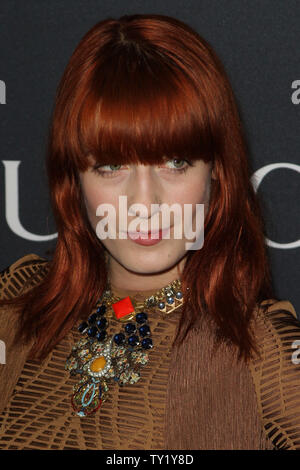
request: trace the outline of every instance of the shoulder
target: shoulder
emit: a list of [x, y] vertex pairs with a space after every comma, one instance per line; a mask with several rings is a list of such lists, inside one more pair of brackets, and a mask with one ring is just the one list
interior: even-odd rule
[[262, 302], [257, 311], [254, 330], [261, 357], [256, 356], [250, 363], [251, 370], [257, 396], [259, 413], [262, 420], [265, 432], [276, 448], [283, 449], [300, 449], [300, 323], [293, 305], [290, 301], [286, 300], [269, 299]]
[[5, 301], [18, 301], [18, 297], [33, 285], [43, 278], [47, 268], [48, 264], [47, 260], [35, 254], [27, 254], [14, 262], [0, 273], [0, 339], [2, 347], [2, 354], [0, 358], [0, 412], [6, 405], [7, 401], [13, 392], [13, 389], [18, 379], [25, 362], [31, 343], [25, 344], [22, 342], [14, 343], [19, 314], [19, 309], [14, 303], [7, 305]]
[[13, 298], [19, 295], [25, 288], [29, 281], [34, 279], [40, 280], [47, 271], [49, 266], [49, 262], [47, 259], [43, 258], [36, 254], [28, 254], [16, 260], [16, 261], [0, 272], [0, 300]]

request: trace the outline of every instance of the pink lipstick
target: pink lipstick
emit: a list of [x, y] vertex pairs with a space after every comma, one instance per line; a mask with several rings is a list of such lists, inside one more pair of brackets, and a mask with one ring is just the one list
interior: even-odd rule
[[[131, 240], [136, 243], [142, 245], [147, 246], [154, 245], [160, 242], [163, 238], [164, 234], [168, 233], [169, 228], [163, 230], [161, 229], [160, 228], [159, 232], [154, 232], [149, 231], [148, 233], [148, 237], [146, 238], [145, 239], [146, 234], [147, 233], [143, 232], [143, 236], [144, 238], [141, 238], [141, 236], [142, 232], [128, 232], [128, 235]], [[154, 237], [154, 233], [156, 236], [156, 238], [151, 238], [151, 236]], [[158, 233], [158, 237], [157, 238], [157, 233]]]

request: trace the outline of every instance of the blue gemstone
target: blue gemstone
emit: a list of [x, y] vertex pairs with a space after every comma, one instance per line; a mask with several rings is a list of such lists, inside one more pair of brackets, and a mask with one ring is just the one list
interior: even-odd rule
[[107, 321], [105, 317], [103, 317], [99, 320], [98, 320], [96, 324], [98, 328], [103, 329], [106, 327], [107, 323]]
[[92, 324], [96, 321], [97, 317], [97, 314], [96, 313], [92, 314], [88, 319], [88, 323], [90, 324]]
[[146, 313], [145, 312], [141, 312], [137, 314], [135, 318], [137, 322], [138, 323], [140, 324], [145, 322], [147, 319], [148, 318]]
[[83, 322], [78, 326], [78, 330], [80, 333], [84, 333], [88, 327], [88, 323], [87, 322]]
[[96, 311], [97, 314], [99, 315], [103, 315], [106, 311], [106, 306], [104, 305], [102, 305], [98, 307]]
[[106, 337], [106, 331], [104, 330], [97, 332], [96, 337], [98, 341], [103, 341]]
[[132, 323], [127, 323], [125, 327], [125, 331], [129, 334], [130, 334], [136, 331], [136, 326]]
[[95, 326], [91, 326], [93, 327], [90, 327], [87, 331], [88, 336], [93, 337], [95, 336], [98, 331], [96, 327]]
[[114, 335], [114, 340], [117, 345], [119, 345], [123, 343], [124, 343], [125, 339], [125, 335], [123, 333], [119, 333]]
[[175, 296], [176, 296], [177, 299], [181, 299], [183, 296], [182, 292], [178, 291], [180, 292], [177, 292]]
[[174, 298], [172, 297], [168, 297], [167, 300], [168, 305], [169, 304], [173, 304], [174, 302]]
[[149, 349], [153, 347], [152, 341], [151, 338], [144, 338], [141, 343], [143, 348], [145, 349]]
[[150, 334], [150, 329], [148, 325], [144, 325], [139, 328], [139, 333], [140, 331], [141, 336], [145, 336], [149, 334]]
[[130, 346], [134, 346], [138, 344], [139, 343], [139, 339], [138, 336], [134, 335], [130, 336], [128, 339], [128, 343]]
[[164, 309], [165, 305], [165, 303], [163, 302], [159, 302], [158, 306], [160, 310], [161, 309]]

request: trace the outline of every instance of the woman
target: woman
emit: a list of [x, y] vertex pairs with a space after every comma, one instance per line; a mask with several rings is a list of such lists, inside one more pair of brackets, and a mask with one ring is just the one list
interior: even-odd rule
[[[22, 257], [1, 273], [1, 321], [0, 338], [6, 343], [6, 365], [1, 367], [0, 420], [0, 449], [300, 449], [300, 421], [299, 366], [295, 357], [295, 341], [300, 340], [300, 325], [292, 303], [273, 298], [259, 205], [250, 181], [246, 147], [234, 97], [223, 67], [210, 45], [188, 26], [176, 19], [160, 15], [134, 15], [99, 22], [82, 39], [71, 57], [58, 88], [50, 133], [47, 166], [54, 213], [58, 231], [58, 239], [51, 261], [32, 254]], [[187, 227], [196, 231], [190, 238], [173, 212], [167, 223], [162, 214], [175, 203], [187, 217]], [[103, 236], [106, 214], [103, 207], [115, 208], [116, 221], [109, 220], [109, 238]], [[204, 245], [197, 237], [201, 231], [196, 208], [204, 206]], [[158, 238], [150, 224], [154, 219], [160, 232]], [[140, 225], [129, 226], [135, 216]], [[123, 210], [124, 195], [129, 211]], [[134, 203], [145, 209], [136, 212]], [[151, 231], [143, 240], [141, 233]]]

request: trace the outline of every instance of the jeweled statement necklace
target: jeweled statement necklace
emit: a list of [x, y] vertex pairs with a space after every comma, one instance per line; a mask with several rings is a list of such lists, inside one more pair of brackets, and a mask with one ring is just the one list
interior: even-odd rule
[[[132, 301], [129, 296], [121, 299], [113, 294], [110, 288], [110, 283], [96, 304], [94, 313], [85, 321], [79, 325], [78, 330], [83, 336], [73, 347], [71, 352], [66, 361], [65, 369], [70, 371], [70, 375], [79, 375], [79, 381], [73, 388], [71, 403], [75, 412], [82, 417], [97, 411], [107, 398], [110, 383], [117, 382], [119, 386], [136, 383], [140, 378], [140, 369], [147, 364], [149, 357], [149, 351], [153, 346], [148, 318], [149, 311], [155, 308], [167, 315], [182, 305], [184, 301], [181, 289], [181, 281], [177, 279], [142, 302]], [[122, 330], [116, 334], [107, 336], [108, 318], [113, 315], [122, 323]]]

